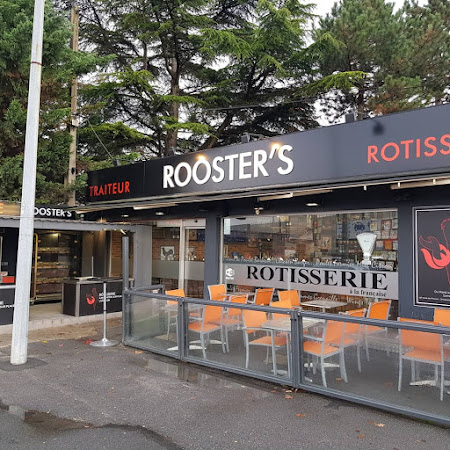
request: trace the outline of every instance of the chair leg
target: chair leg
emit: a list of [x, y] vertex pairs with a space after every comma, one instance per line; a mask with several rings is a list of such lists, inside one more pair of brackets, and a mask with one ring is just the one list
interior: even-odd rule
[[340, 366], [341, 378], [344, 379], [345, 382], [348, 382], [346, 370], [345, 361], [344, 349], [341, 349], [340, 353], [339, 351]]
[[[286, 346], [287, 356], [288, 374], [289, 379], [291, 375], [291, 364], [290, 360], [291, 360], [290, 356], [291, 352], [290, 349], [290, 345], [289, 336], [287, 336], [286, 339]], [[303, 371], [303, 368], [302, 369]]]
[[223, 326], [221, 326], [220, 330], [221, 344], [222, 348], [222, 352], [225, 353], [226, 351], [226, 342], [225, 340]]
[[203, 358], [206, 359], [206, 350], [204, 334], [202, 332], [200, 335], [200, 339], [202, 348]]
[[171, 315], [170, 311], [168, 311], [167, 314], [168, 321], [167, 322], [167, 340], [169, 340], [170, 331]]
[[361, 365], [361, 347], [359, 342], [358, 341], [357, 348], [357, 367], [360, 374], [362, 372]]
[[367, 332], [364, 336], [364, 340], [366, 356], [367, 361], [370, 361], [368, 345], [368, 341]]
[[244, 332], [244, 341], [246, 352], [246, 359], [245, 368], [248, 369], [249, 363], [249, 346], [248, 337], [245, 332], [245, 329]]
[[403, 364], [403, 360], [401, 354], [401, 350], [400, 348], [399, 357], [399, 374], [398, 385], [398, 389], [399, 393], [401, 391], [402, 379]]
[[416, 381], [416, 365], [414, 360], [411, 360], [411, 381], [414, 382]]
[[276, 377], [277, 374], [277, 367], [276, 356], [276, 352], [274, 342], [274, 337], [272, 333], [272, 346], [271, 344], [272, 350], [272, 358], [273, 372]]
[[441, 372], [440, 377], [441, 375], [440, 386], [440, 400], [443, 401], [444, 384], [444, 361], [442, 361], [441, 368]]
[[322, 380], [324, 388], [325, 387], [327, 387], [325, 371], [324, 358], [321, 358], [320, 362], [321, 370]]

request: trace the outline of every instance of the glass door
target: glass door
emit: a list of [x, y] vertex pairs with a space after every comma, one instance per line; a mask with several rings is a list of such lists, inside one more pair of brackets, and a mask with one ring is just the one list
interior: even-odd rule
[[185, 296], [203, 298], [204, 280], [205, 231], [205, 219], [195, 219], [193, 220], [166, 220], [156, 221], [152, 228], [152, 284], [162, 284], [165, 290], [171, 290], [180, 288], [185, 289]]
[[180, 243], [183, 250], [180, 254], [183, 255], [183, 262], [180, 267], [180, 276], [181, 286], [185, 289], [186, 296], [198, 298], [202, 298], [204, 291], [204, 272], [205, 250], [205, 220], [201, 219], [183, 221], [181, 234], [182, 238]]

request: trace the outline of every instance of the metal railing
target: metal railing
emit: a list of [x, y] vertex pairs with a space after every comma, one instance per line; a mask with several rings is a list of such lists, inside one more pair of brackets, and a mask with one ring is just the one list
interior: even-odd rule
[[[266, 306], [182, 297], [174, 297], [163, 294], [163, 286], [155, 285], [136, 289], [125, 289], [123, 307], [124, 328], [123, 343], [127, 345], [209, 367], [350, 401], [450, 426], [450, 393], [444, 385], [443, 401], [439, 399], [440, 387], [439, 373], [442, 368], [431, 361], [410, 358], [400, 345], [402, 330], [421, 332], [424, 339], [436, 335], [444, 342], [447, 372], [450, 365], [450, 330], [446, 327], [406, 322], [389, 321], [301, 310], [293, 310]], [[256, 311], [267, 315], [268, 320], [274, 314], [285, 323], [291, 322], [287, 329], [270, 328], [266, 321], [256, 333], [265, 344], [257, 344], [257, 340], [249, 342], [250, 331], [243, 320], [246, 311]], [[202, 316], [209, 305], [220, 309], [220, 322], [216, 319], [217, 328], [211, 325], [208, 334], [202, 326]], [[331, 344], [324, 342], [327, 327], [332, 325], [343, 333], [342, 339]], [[229, 310], [235, 311], [234, 328], [227, 326], [232, 322], [224, 322]], [[345, 335], [346, 324], [356, 324], [357, 332], [350, 335]], [[410, 379], [408, 383], [409, 372], [399, 370], [408, 363], [411, 367]], [[403, 389], [399, 388], [399, 374]]]

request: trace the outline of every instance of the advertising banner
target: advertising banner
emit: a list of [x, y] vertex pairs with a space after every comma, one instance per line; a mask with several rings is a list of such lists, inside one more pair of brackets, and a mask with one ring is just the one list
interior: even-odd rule
[[398, 299], [398, 276], [397, 272], [374, 271], [361, 269], [340, 269], [329, 266], [320, 267], [308, 266], [301, 266], [290, 264], [272, 264], [239, 262], [237, 263], [224, 263], [225, 279], [226, 284], [265, 287], [271, 287], [286, 290], [296, 289], [301, 291], [305, 291], [330, 294], [369, 297], [394, 300]]
[[450, 207], [443, 207], [439, 208], [417, 208], [414, 212], [414, 273], [415, 295], [415, 305], [420, 306], [445, 306], [450, 308]]
[[[88, 284], [80, 284], [80, 297], [79, 314], [80, 316], [97, 314], [103, 313], [103, 283]], [[119, 312], [122, 308], [122, 281], [108, 281], [106, 284], [106, 290], [107, 312]]]

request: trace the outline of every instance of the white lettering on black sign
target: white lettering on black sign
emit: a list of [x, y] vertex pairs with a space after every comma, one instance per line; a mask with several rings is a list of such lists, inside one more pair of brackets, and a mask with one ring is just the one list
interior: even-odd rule
[[46, 207], [35, 207], [34, 210], [34, 215], [37, 216], [41, 217], [64, 218], [70, 218], [74, 215], [71, 211], [67, 211], [60, 208]]
[[266, 177], [270, 175], [267, 169], [266, 164], [269, 160], [278, 159], [280, 163], [276, 170], [281, 175], [286, 175], [292, 172], [294, 168], [294, 163], [289, 154], [293, 149], [290, 145], [284, 145], [278, 148], [274, 147], [268, 154], [265, 150], [257, 150], [223, 156], [216, 156], [210, 161], [203, 155], [192, 165], [187, 162], [181, 162], [175, 166], [169, 165], [163, 165], [163, 188], [185, 187], [192, 182], [198, 185], [202, 185], [211, 180], [215, 183], [219, 183], [225, 180], [230, 181]]

